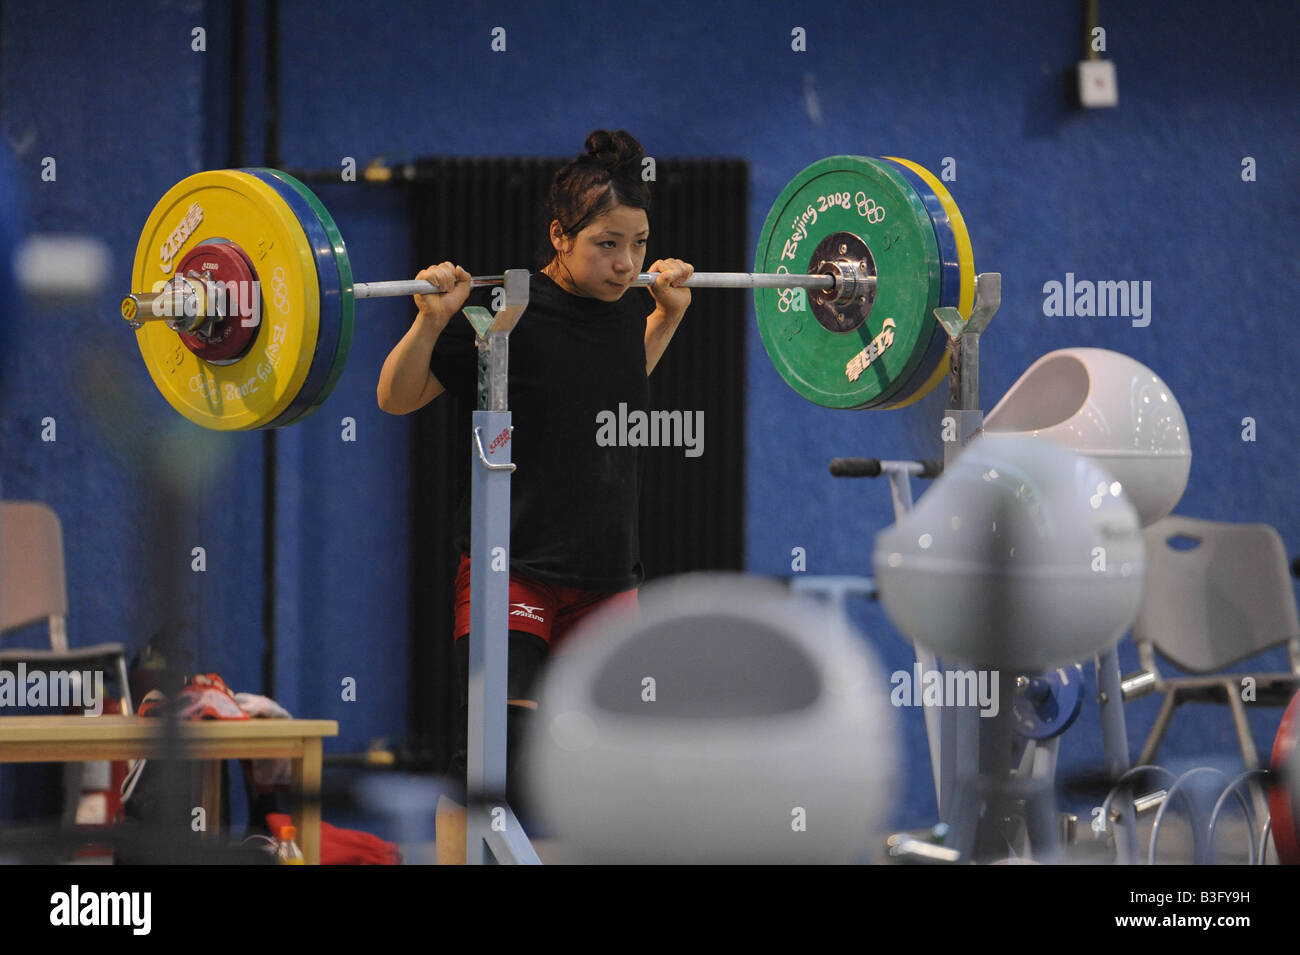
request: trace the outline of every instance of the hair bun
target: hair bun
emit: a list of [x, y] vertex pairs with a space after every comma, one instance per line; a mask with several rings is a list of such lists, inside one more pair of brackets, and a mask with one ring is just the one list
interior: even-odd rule
[[[598, 129], [586, 136], [584, 151], [558, 169], [551, 182], [544, 220], [545, 224], [558, 223], [564, 236], [576, 236], [592, 220], [614, 206], [620, 205], [649, 212], [651, 200], [649, 183], [643, 178], [642, 165], [647, 155], [640, 143], [626, 130], [611, 131]], [[540, 262], [547, 264], [555, 260], [556, 255], [549, 232], [542, 239]]]
[[631, 164], [639, 164], [645, 155], [643, 147], [629, 132], [620, 129], [614, 132], [606, 130], [596, 130], [589, 134], [585, 141], [586, 155], [599, 164], [610, 168], [616, 168]]

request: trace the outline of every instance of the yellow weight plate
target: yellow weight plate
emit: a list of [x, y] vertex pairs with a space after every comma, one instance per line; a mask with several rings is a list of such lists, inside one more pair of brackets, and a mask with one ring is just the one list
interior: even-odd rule
[[[964, 320], [970, 317], [974, 302], [975, 274], [972, 245], [964, 219], [955, 201], [939, 179], [921, 165], [900, 157], [885, 157], [905, 166], [917, 174], [937, 197], [947, 213], [957, 246], [960, 275], [960, 287], [958, 309]], [[890, 408], [905, 407], [928, 395], [950, 372], [950, 359], [946, 353], [929, 380], [908, 399]]]
[[250, 175], [232, 170], [201, 172], [174, 185], [154, 207], [140, 236], [133, 267], [132, 290], [153, 292], [173, 278], [172, 271], [189, 249], [207, 240], [220, 239], [236, 244], [250, 257], [257, 272], [262, 304], [261, 324], [247, 352], [234, 363], [220, 365], [200, 360], [164, 322], [148, 322], [135, 334], [154, 385], [177, 411], [201, 427], [222, 431], [255, 429], [269, 424], [287, 409], [303, 386], [311, 366], [317, 342], [319, 319], [319, 291], [313, 248], [295, 214], [273, 187]]

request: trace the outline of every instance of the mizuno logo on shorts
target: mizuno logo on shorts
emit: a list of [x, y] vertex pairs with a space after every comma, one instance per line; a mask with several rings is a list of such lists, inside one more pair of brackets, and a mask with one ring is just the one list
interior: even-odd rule
[[511, 603], [510, 616], [523, 617], [538, 622], [544, 622], [544, 619], [537, 612], [544, 608], [539, 606], [535, 607], [522, 603]]

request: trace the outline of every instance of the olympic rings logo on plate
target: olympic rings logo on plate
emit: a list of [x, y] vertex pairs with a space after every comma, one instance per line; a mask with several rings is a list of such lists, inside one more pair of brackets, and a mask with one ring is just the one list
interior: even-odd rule
[[290, 307], [285, 271], [282, 266], [277, 266], [272, 276], [273, 303], [282, 314], [287, 315]]
[[[778, 294], [777, 306], [779, 311], [783, 313], [790, 311], [807, 311], [807, 299], [805, 290], [801, 288], [782, 288], [777, 290]], [[777, 268], [777, 274], [789, 274], [786, 266], [782, 265]]]
[[884, 207], [879, 205], [872, 199], [867, 197], [864, 192], [858, 191], [854, 199], [858, 214], [866, 219], [870, 224], [878, 224], [884, 220], [886, 214]]

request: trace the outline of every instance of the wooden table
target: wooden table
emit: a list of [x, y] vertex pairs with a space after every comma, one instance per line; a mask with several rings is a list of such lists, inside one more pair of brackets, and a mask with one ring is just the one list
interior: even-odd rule
[[[179, 725], [187, 759], [202, 762], [201, 798], [210, 836], [220, 831], [221, 761], [228, 758], [289, 759], [294, 763], [294, 820], [306, 864], [320, 864], [320, 790], [323, 737], [338, 735], [337, 721], [288, 719], [182, 721]], [[165, 724], [161, 719], [114, 715], [87, 717], [79, 715], [0, 716], [0, 763], [63, 762], [157, 758], [163, 755]], [[305, 802], [300, 798], [304, 792], [313, 797]]]

